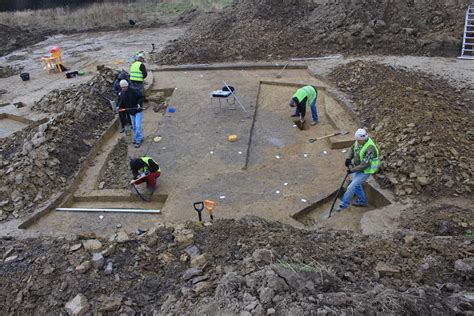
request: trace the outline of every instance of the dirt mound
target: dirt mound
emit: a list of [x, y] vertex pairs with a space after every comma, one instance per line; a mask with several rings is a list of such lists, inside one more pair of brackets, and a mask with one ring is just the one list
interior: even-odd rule
[[468, 235], [472, 235], [474, 231], [474, 212], [470, 209], [463, 208], [456, 206], [446, 204], [436, 207], [422, 207], [406, 210], [402, 213], [400, 227], [405, 228], [410, 230], [421, 231], [442, 236]]
[[[108, 104], [93, 94], [86, 84], [60, 91], [53, 91], [41, 99], [33, 108], [38, 111], [57, 113], [51, 116], [49, 121], [35, 128], [28, 128], [16, 133], [5, 139], [0, 143], [3, 154], [0, 185], [0, 221], [13, 217], [20, 217], [42, 206], [54, 195], [62, 191], [71, 181], [87, 154], [108, 126], [114, 116]], [[114, 79], [111, 70], [106, 70], [92, 79], [102, 90], [111, 90], [108, 82]]]
[[357, 61], [337, 68], [330, 75], [330, 79], [343, 91], [348, 93], [355, 102], [355, 111], [364, 126], [372, 130], [381, 149], [382, 169], [375, 177], [385, 187], [393, 188], [396, 195], [401, 196], [408, 194], [426, 193], [431, 195], [462, 194], [470, 194], [473, 188], [474, 158], [471, 153], [474, 134], [471, 127], [474, 116], [472, 110], [473, 99], [465, 90], [452, 88], [447, 82], [422, 73], [398, 69], [382, 65]]
[[304, 0], [240, 0], [216, 15], [202, 16], [194, 20], [185, 36], [173, 43], [155, 57], [155, 62], [163, 64], [200, 63], [243, 59], [248, 60], [271, 60], [289, 57], [305, 57], [336, 53], [403, 54], [457, 56], [460, 48], [467, 0], [456, 6], [446, 6], [446, 1], [440, 0], [430, 1], [428, 6], [424, 2], [402, 1], [382, 1], [370, 0], [360, 1], [342, 0], [320, 5]]
[[4, 24], [0, 24], [0, 37], [2, 44], [0, 47], [0, 56], [3, 56], [17, 49], [31, 45], [32, 45], [45, 39], [46, 38], [43, 34], [39, 33], [34, 33], [30, 31], [22, 30], [15, 28], [9, 26]]
[[106, 167], [100, 177], [99, 183], [105, 183], [102, 185], [99, 184], [99, 187], [103, 187], [105, 189], [128, 189], [129, 185], [127, 180], [131, 180], [131, 172], [129, 168], [128, 159], [128, 144], [126, 138], [121, 138], [110, 153], [106, 163]]
[[140, 235], [129, 236], [123, 231], [117, 232], [109, 242], [94, 239], [69, 241], [62, 239], [1, 240], [0, 245], [4, 260], [0, 268], [0, 276], [3, 282], [0, 292], [0, 308], [7, 314], [53, 313], [58, 314], [74, 309], [82, 312], [165, 314], [245, 314], [304, 315], [318, 311], [318, 315], [337, 314], [446, 314], [461, 313], [472, 310], [474, 302], [469, 294], [474, 288], [472, 277], [473, 261], [464, 255], [473, 251], [471, 243], [462, 237], [440, 239], [424, 235], [401, 235], [372, 238], [345, 232], [327, 231], [310, 232], [252, 217], [245, 217], [241, 221], [221, 220], [208, 227], [195, 224], [168, 226], [159, 225]]

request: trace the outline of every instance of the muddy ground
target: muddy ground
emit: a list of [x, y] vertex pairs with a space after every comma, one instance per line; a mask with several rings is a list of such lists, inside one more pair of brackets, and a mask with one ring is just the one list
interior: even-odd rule
[[[472, 296], [469, 292], [474, 290], [472, 269], [474, 262], [465, 255], [474, 251], [472, 239], [458, 235], [443, 238], [421, 233], [402, 233], [381, 237], [371, 237], [340, 231], [307, 231], [253, 217], [245, 217], [239, 221], [221, 219], [209, 227], [192, 224], [165, 227], [161, 224], [138, 236], [128, 236], [123, 233], [113, 234], [114, 242], [98, 241], [92, 236], [82, 236], [85, 240], [67, 241], [63, 239], [0, 240], [0, 248], [5, 260], [0, 271], [2, 286], [0, 290], [0, 307], [6, 314], [64, 313], [73, 309], [82, 312], [99, 312], [132, 315], [138, 313], [213, 315], [218, 314], [264, 315], [343, 314], [395, 314], [416, 315], [439, 314], [464, 314], [474, 308]], [[71, 302], [76, 297], [77, 303]]]
[[316, 4], [312, 1], [298, 0], [275, 1], [271, 0], [244, 0], [235, 2], [214, 17], [201, 16], [192, 22], [186, 35], [173, 43], [155, 58], [155, 62], [162, 64], [200, 63], [237, 60], [271, 60], [295, 57], [311, 57], [334, 53], [357, 54], [367, 53], [397, 55], [401, 54], [439, 56], [457, 56], [460, 49], [466, 8], [468, 1], [461, 1], [455, 6], [445, 6], [446, 1], [436, 0], [429, 3], [408, 1], [333, 1], [329, 4]]

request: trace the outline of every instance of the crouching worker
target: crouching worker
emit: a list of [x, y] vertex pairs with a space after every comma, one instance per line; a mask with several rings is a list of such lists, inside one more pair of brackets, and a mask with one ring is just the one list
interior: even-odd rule
[[301, 88], [296, 91], [289, 103], [289, 106], [296, 108], [294, 113], [291, 117], [300, 117], [300, 122], [304, 124], [306, 113], [306, 106], [310, 106], [312, 117], [312, 121], [311, 125], [313, 126], [318, 123], [318, 117], [316, 105], [318, 94], [316, 87], [307, 85]]
[[365, 195], [363, 187], [364, 182], [373, 174], [378, 170], [380, 162], [379, 155], [379, 151], [376, 145], [364, 129], [358, 129], [355, 134], [355, 138], [356, 140], [345, 162], [345, 166], [348, 168], [346, 172], [353, 174], [352, 182], [351, 182], [343, 196], [341, 204], [336, 209], [337, 213], [347, 209], [354, 195], [356, 195], [357, 200], [351, 204], [354, 206], [363, 207], [367, 206], [368, 202]]
[[130, 163], [130, 167], [133, 175], [133, 179], [130, 183], [136, 185], [146, 182], [148, 190], [151, 196], [153, 194], [156, 188], [156, 180], [161, 174], [160, 168], [158, 164], [150, 157], [141, 157], [139, 158], [131, 159]]

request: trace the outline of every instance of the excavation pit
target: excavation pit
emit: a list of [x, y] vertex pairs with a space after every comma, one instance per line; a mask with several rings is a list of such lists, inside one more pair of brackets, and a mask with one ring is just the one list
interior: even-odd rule
[[41, 124], [47, 121], [47, 119], [43, 119], [39, 121], [35, 121], [25, 118], [21, 116], [5, 113], [0, 113], [0, 139], [5, 138], [16, 132], [21, 130], [27, 127]]
[[[164, 97], [169, 108], [173, 107], [175, 111], [157, 111], [155, 106], [145, 106], [143, 125], [144, 142], [138, 149], [132, 146], [132, 137], [118, 133], [118, 122], [106, 133], [95, 152], [85, 164], [85, 169], [78, 178], [76, 187], [70, 192], [74, 199], [60, 202], [61, 207], [107, 208], [142, 208], [160, 209], [160, 215], [143, 214], [81, 213], [51, 211], [29, 228], [50, 233], [54, 230], [71, 232], [90, 231], [105, 235], [115, 232], [118, 223], [128, 232], [145, 229], [158, 222], [175, 223], [198, 219], [193, 206], [194, 201], [210, 200], [215, 201], [214, 218], [238, 218], [250, 214], [298, 226], [307, 225], [317, 210], [294, 216], [295, 210], [304, 210], [331, 194], [340, 184], [339, 176], [345, 174], [344, 161], [348, 149], [353, 143], [352, 135], [358, 126], [344, 107], [327, 92], [325, 83], [314, 78], [304, 69], [287, 69], [281, 79], [275, 79], [281, 67], [259, 69], [230, 67], [222, 69], [189, 69], [154, 71], [154, 77], [159, 86], [152, 87], [148, 98], [152, 104]], [[156, 194], [167, 196], [166, 201], [156, 201], [156, 205], [143, 205], [127, 190], [131, 175], [128, 166], [129, 158], [149, 155], [162, 167]], [[318, 87], [317, 107], [319, 118], [318, 124], [302, 131], [295, 127], [291, 115], [294, 110], [287, 105], [297, 88], [309, 84]], [[222, 109], [209, 101], [211, 92], [224, 87], [224, 82], [235, 87], [235, 92], [245, 110], [236, 103], [231, 111], [223, 101]], [[348, 135], [329, 137], [310, 144], [309, 139], [330, 135], [339, 131], [348, 131]], [[229, 135], [237, 135], [237, 141], [229, 142]], [[311, 121], [311, 112], [308, 106], [306, 119]], [[109, 190], [122, 193], [110, 195]], [[114, 195], [114, 201], [105, 200]], [[153, 141], [159, 135], [159, 142]], [[353, 216], [348, 213], [339, 216]]]
[[[145, 230], [162, 221], [160, 214], [137, 213], [129, 212], [125, 213], [115, 212], [99, 212], [90, 211], [84, 212], [51, 210], [44, 217], [27, 228], [35, 230], [39, 230], [47, 234], [55, 235], [58, 234], [78, 234], [85, 231], [90, 232], [94, 232], [97, 236], [108, 237], [112, 234], [119, 228], [128, 232], [134, 232], [138, 230]], [[115, 192], [117, 195], [104, 195], [73, 197], [69, 197], [59, 208], [109, 209], [136, 210], [161, 210], [168, 196], [164, 195], [154, 195], [150, 202], [143, 202], [135, 195], [125, 191], [123, 192]]]
[[[322, 226], [329, 227], [340, 230], [345, 230], [360, 231], [361, 227], [360, 222], [363, 216], [369, 211], [387, 206], [391, 204], [390, 200], [375, 188], [368, 183], [364, 183], [364, 190], [369, 204], [365, 207], [356, 207], [351, 205], [349, 208], [339, 213], [335, 210], [339, 203], [344, 191], [340, 193], [330, 217], [328, 218], [329, 211], [337, 193], [337, 190], [326, 196], [309, 206], [291, 215], [297, 221], [308, 227], [320, 227]], [[354, 196], [353, 201], [357, 200]]]

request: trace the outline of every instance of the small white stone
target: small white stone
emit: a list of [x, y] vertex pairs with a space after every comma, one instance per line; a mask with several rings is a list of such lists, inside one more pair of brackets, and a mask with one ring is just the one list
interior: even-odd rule
[[323, 154], [327, 154], [327, 151], [323, 151]]
[[308, 154], [306, 154], [302, 155], [306, 158], [308, 157]]
[[212, 151], [210, 151], [211, 156], [213, 154], [215, 153]]
[[294, 126], [293, 124], [293, 128], [296, 128], [297, 127], [296, 123]]
[[285, 186], [287, 186], [289, 184], [285, 182], [284, 185]]
[[276, 159], [280, 159], [280, 156], [278, 155], [275, 156]]
[[280, 194], [280, 191], [278, 190], [275, 191], [276, 194]]
[[101, 215], [100, 214], [99, 219], [103, 219], [104, 217], [105, 216]]
[[221, 198], [219, 199], [225, 199], [227, 197], [223, 195], [219, 197]]
[[345, 149], [344, 149], [340, 152], [345, 153], [348, 151]]
[[162, 147], [163, 150], [167, 149], [165, 148], [167, 147]]
[[240, 151], [237, 153], [240, 155], [243, 153]]
[[301, 199], [301, 202], [306, 203], [308, 201], [305, 199]]

